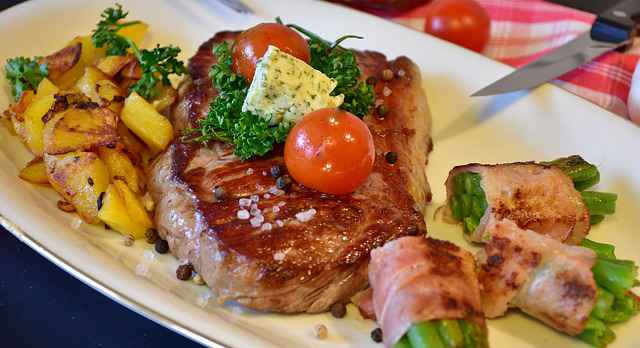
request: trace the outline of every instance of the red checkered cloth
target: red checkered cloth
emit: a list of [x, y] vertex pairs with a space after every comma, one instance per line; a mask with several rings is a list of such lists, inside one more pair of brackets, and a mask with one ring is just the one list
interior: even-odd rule
[[[528, 63], [555, 48], [562, 45], [589, 29], [595, 19], [595, 15], [540, 0], [477, 0], [487, 11], [491, 19], [491, 38], [484, 52], [485, 55], [515, 67], [519, 67]], [[558, 78], [554, 83], [559, 86], [591, 101], [625, 118], [629, 118], [627, 102], [631, 85], [631, 79], [640, 58], [640, 42], [637, 40], [633, 48], [624, 53], [610, 52], [589, 63]], [[399, 23], [421, 31], [424, 31], [424, 19], [428, 4], [389, 18]], [[636, 123], [640, 124], [640, 119], [635, 119]]]

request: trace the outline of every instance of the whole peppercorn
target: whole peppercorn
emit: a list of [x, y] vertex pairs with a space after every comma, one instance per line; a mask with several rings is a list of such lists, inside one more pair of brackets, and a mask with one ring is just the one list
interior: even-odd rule
[[145, 232], [145, 237], [148, 244], [154, 244], [159, 238], [159, 236], [156, 229], [147, 229]]
[[385, 154], [385, 158], [386, 162], [390, 164], [394, 164], [397, 162], [398, 156], [396, 152], [390, 151], [386, 153]]
[[277, 164], [270, 167], [270, 174], [272, 177], [277, 178], [284, 174], [284, 172], [283, 167]]
[[183, 264], [185, 265], [180, 265], [176, 270], [176, 277], [180, 280], [186, 281], [191, 279], [193, 271], [193, 266], [190, 264]]
[[166, 254], [169, 250], [169, 246], [167, 241], [162, 239], [157, 239], [154, 246], [157, 253], [158, 252], [160, 254]]
[[337, 302], [331, 306], [331, 313], [333, 317], [338, 318], [344, 318], [346, 314], [346, 307], [343, 303], [339, 302]]
[[214, 196], [217, 201], [221, 201], [225, 199], [226, 197], [226, 192], [222, 187], [218, 186], [217, 185], [214, 189]]
[[291, 186], [292, 182], [289, 176], [288, 175], [285, 175], [278, 177], [276, 181], [276, 187], [281, 190], [288, 191]]
[[375, 328], [371, 333], [371, 338], [374, 342], [378, 343], [382, 342], [383, 338], [383, 333], [381, 329], [379, 328]]

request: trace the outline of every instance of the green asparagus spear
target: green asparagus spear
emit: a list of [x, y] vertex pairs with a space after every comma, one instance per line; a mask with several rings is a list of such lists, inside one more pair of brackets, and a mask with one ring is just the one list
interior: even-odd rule
[[596, 225], [600, 223], [604, 220], [605, 216], [603, 215], [590, 215], [590, 225], [592, 226]]
[[596, 304], [592, 310], [590, 315], [596, 318], [604, 321], [608, 316], [615, 299], [613, 294], [599, 287], [597, 289]]
[[558, 168], [571, 178], [574, 183], [575, 188], [579, 191], [584, 190], [598, 183], [600, 177], [599, 172], [596, 166], [586, 161], [576, 154], [565, 158], [561, 158], [548, 162], [541, 162], [541, 164], [553, 166]]
[[618, 297], [624, 296], [627, 291], [634, 286], [635, 280], [638, 274], [638, 269], [634, 262], [629, 260], [622, 260], [602, 258], [598, 258], [592, 270], [596, 283]]
[[458, 320], [459, 325], [463, 333], [464, 343], [463, 348], [489, 348], [488, 338], [485, 330], [477, 324], [466, 320], [462, 320]]
[[584, 201], [591, 215], [609, 215], [615, 213], [617, 194], [613, 193], [609, 193], [592, 191], [583, 191], [581, 194]]
[[595, 347], [604, 347], [615, 339], [615, 334], [605, 323], [600, 320], [593, 317], [590, 317], [587, 322], [585, 328], [577, 337], [587, 343]]
[[584, 239], [581, 243], [581, 246], [588, 248], [596, 252], [597, 256], [603, 258], [607, 258], [614, 259], [616, 258], [615, 253], [615, 248], [613, 245], [609, 244], [596, 242], [588, 239]]
[[445, 344], [441, 339], [434, 321], [428, 321], [412, 325], [407, 334], [408, 337], [411, 344], [412, 348], [448, 348]]
[[457, 320], [449, 319], [444, 319], [440, 320], [436, 320], [436, 326], [438, 330], [440, 337], [447, 347], [452, 348], [462, 348], [464, 344], [464, 340], [462, 331], [459, 325]]

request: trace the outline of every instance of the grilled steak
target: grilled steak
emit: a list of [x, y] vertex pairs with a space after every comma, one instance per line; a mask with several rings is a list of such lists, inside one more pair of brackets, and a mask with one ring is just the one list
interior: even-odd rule
[[[431, 197], [424, 169], [430, 149], [430, 117], [422, 88], [420, 71], [408, 58], [402, 57], [388, 62], [383, 54], [372, 52], [356, 52], [363, 77], [381, 76], [383, 69], [391, 69], [400, 75], [390, 81], [380, 81], [376, 87], [377, 95], [391, 110], [384, 119], [368, 115], [365, 119], [373, 135], [376, 149], [374, 170], [366, 182], [353, 194], [340, 196], [323, 194], [294, 183], [286, 192], [276, 188], [274, 178], [268, 174], [273, 165], [284, 167], [281, 148], [264, 157], [243, 162], [233, 155], [233, 148], [227, 144], [213, 143], [206, 147], [177, 140], [154, 163], [149, 187], [157, 206], [155, 218], [160, 235], [168, 241], [172, 252], [180, 259], [188, 260], [211, 288], [220, 301], [233, 300], [253, 309], [288, 313], [325, 311], [335, 302], [344, 301], [367, 286], [367, 268], [370, 251], [390, 240], [410, 234], [425, 234], [426, 228], [421, 211]], [[189, 63], [190, 78], [180, 87], [180, 99], [172, 114], [172, 120], [178, 133], [194, 124], [207, 113], [209, 103], [216, 94], [207, 73], [215, 59], [211, 50], [216, 43], [233, 38], [237, 33], [222, 32], [203, 44]], [[399, 158], [395, 164], [386, 163], [384, 156], [389, 151], [397, 152]], [[217, 186], [225, 190], [225, 198], [213, 194]], [[385, 85], [393, 92], [385, 97], [381, 91]]]

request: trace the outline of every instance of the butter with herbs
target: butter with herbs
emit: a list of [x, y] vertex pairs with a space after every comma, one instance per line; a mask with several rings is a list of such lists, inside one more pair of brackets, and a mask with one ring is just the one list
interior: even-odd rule
[[269, 46], [265, 54], [257, 64], [253, 79], [242, 107], [243, 112], [249, 111], [269, 121], [271, 125], [283, 122], [295, 122], [308, 113], [323, 108], [340, 106], [344, 100], [344, 95], [332, 96], [330, 94], [338, 83], [312, 67], [303, 61], [282, 51], [274, 46]]

